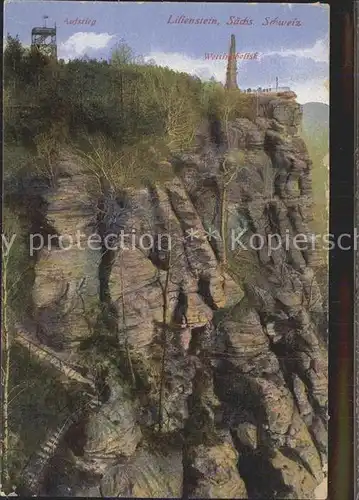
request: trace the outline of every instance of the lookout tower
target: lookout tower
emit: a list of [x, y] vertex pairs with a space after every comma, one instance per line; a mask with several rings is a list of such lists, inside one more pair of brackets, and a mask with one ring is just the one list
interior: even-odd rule
[[57, 59], [57, 52], [56, 29], [56, 24], [52, 27], [46, 27], [46, 19], [48, 19], [48, 16], [43, 16], [44, 22], [44, 26], [40, 27], [33, 27], [31, 34], [31, 47], [36, 49], [43, 54], [55, 59]]
[[235, 35], [231, 34], [231, 39], [228, 60], [226, 76], [226, 83], [225, 87], [228, 89], [238, 89], [237, 78], [237, 73], [236, 50], [236, 44]]

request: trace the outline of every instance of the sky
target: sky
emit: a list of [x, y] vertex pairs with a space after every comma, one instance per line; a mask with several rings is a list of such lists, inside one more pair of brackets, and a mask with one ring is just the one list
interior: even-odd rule
[[[228, 52], [231, 34], [236, 35], [236, 53], [258, 53], [257, 59], [237, 61], [238, 71], [237, 80], [240, 88], [274, 87], [276, 76], [280, 86], [288, 86], [296, 92], [300, 103], [313, 102], [329, 103], [329, 6], [321, 4], [267, 4], [249, 3], [245, 4], [225, 3], [123, 2], [99, 3], [93, 2], [17, 1], [5, 3], [4, 34], [17, 35], [25, 45], [31, 44], [31, 29], [44, 23], [43, 16], [48, 15], [47, 26], [57, 26], [58, 57], [66, 60], [86, 56], [108, 60], [116, 43], [123, 39], [138, 55], [144, 56], [145, 60], [152, 59], [158, 64], [199, 76], [203, 81], [212, 77], [224, 83], [227, 61], [206, 59], [206, 54], [224, 54]], [[214, 18], [217, 24], [181, 24], [172, 22], [181, 15], [187, 18]], [[247, 20], [246, 24], [226, 24], [238, 18]], [[293, 21], [292, 25], [287, 26], [279, 25], [279, 21]]]

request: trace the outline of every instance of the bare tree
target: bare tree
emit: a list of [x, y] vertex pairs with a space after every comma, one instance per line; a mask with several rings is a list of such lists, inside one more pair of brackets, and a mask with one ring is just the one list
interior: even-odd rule
[[[11, 323], [13, 312], [11, 309], [12, 303], [16, 297], [19, 289], [19, 283], [23, 278], [23, 274], [18, 275], [14, 269], [10, 268], [10, 252], [4, 251], [4, 247], [2, 250], [2, 275], [1, 298], [2, 314], [1, 337], [1, 378], [2, 394], [1, 417], [1, 483], [5, 491], [9, 486], [9, 427], [10, 405], [19, 394], [10, 400], [9, 398], [12, 391], [18, 387], [10, 388], [11, 366], [11, 346], [12, 342], [11, 331]], [[15, 272], [16, 276], [15, 280], [11, 280], [11, 274]]]
[[5, 492], [9, 489], [10, 473], [9, 469], [10, 441], [10, 406], [22, 391], [18, 392], [14, 397], [13, 392], [19, 389], [19, 385], [11, 385], [11, 356], [12, 342], [18, 337], [14, 327], [15, 320], [23, 314], [25, 297], [22, 292], [26, 286], [27, 273], [31, 267], [26, 259], [26, 249], [21, 238], [21, 228], [18, 217], [5, 206], [3, 210], [2, 231], [2, 257], [1, 308], [2, 312], [1, 339], [1, 387], [2, 391], [1, 412], [1, 454], [0, 463], [1, 469], [0, 473], [1, 477], [0, 481]]
[[[9, 248], [5, 248], [4, 239], [10, 242], [11, 231], [16, 225], [16, 220], [11, 218], [11, 225], [4, 230], [2, 244], [2, 273], [1, 296], [2, 317], [1, 334], [1, 376], [2, 394], [1, 417], [1, 483], [5, 491], [9, 486], [9, 409], [10, 403], [9, 399], [10, 391], [10, 378], [11, 374], [10, 370], [11, 354], [11, 321], [13, 317], [12, 307], [15, 299], [18, 294], [20, 281], [24, 276], [16, 266], [12, 260], [12, 246]], [[5, 211], [6, 226], [10, 221], [7, 220], [7, 211]], [[5, 225], [5, 220], [2, 225]]]
[[96, 182], [97, 186], [98, 195], [104, 194], [105, 185], [118, 192], [124, 189], [131, 188], [137, 188], [145, 185], [147, 181], [157, 181], [169, 179], [172, 174], [171, 165], [166, 161], [168, 149], [161, 139], [157, 141], [144, 139], [140, 141], [134, 146], [125, 146], [118, 150], [109, 140], [100, 135], [94, 138], [88, 139], [89, 151], [87, 151], [77, 148], [76, 152], [84, 168]]
[[162, 337], [163, 347], [161, 363], [160, 385], [159, 392], [158, 419], [158, 428], [161, 432], [163, 425], [163, 402], [164, 398], [165, 378], [165, 366], [168, 347], [167, 335], [167, 331], [169, 322], [168, 313], [168, 291], [170, 282], [171, 264], [171, 260], [172, 252], [170, 248], [169, 253], [168, 267], [166, 273], [165, 281], [163, 285], [161, 285], [163, 300], [162, 330]]
[[45, 174], [53, 186], [55, 185], [56, 177], [55, 165], [58, 158], [58, 144], [51, 130], [50, 133], [43, 133], [39, 135], [35, 138], [35, 142], [37, 150], [38, 157], [40, 161], [40, 164], [38, 164], [37, 168], [40, 173]]
[[124, 331], [125, 349], [126, 355], [132, 381], [133, 387], [135, 387], [136, 380], [132, 362], [128, 339], [127, 325], [126, 318], [126, 313], [125, 309], [126, 305], [125, 300], [125, 291], [123, 273], [123, 263], [122, 254], [123, 250], [121, 248], [120, 253], [120, 270], [121, 292], [121, 301], [122, 317], [123, 333]]
[[[223, 113], [224, 117], [223, 121], [225, 126], [228, 145], [228, 150], [224, 155], [221, 162], [220, 179], [219, 181], [221, 194], [220, 205], [220, 233], [223, 247], [222, 260], [223, 272], [228, 266], [228, 260], [227, 239], [229, 211], [228, 195], [229, 187], [232, 182], [238, 175], [241, 170], [248, 170], [247, 166], [245, 165], [246, 159], [244, 152], [234, 148], [233, 139], [230, 130], [230, 120], [233, 112], [230, 100], [227, 100], [225, 104]], [[232, 106], [236, 106], [234, 102]]]
[[221, 189], [220, 212], [220, 234], [223, 246], [222, 261], [223, 270], [227, 268], [228, 262], [227, 237], [229, 212], [228, 201], [228, 190], [231, 183], [238, 174], [241, 169], [246, 169], [245, 165], [239, 162], [231, 160], [230, 155], [226, 153], [221, 163], [221, 174], [220, 183]]
[[153, 97], [157, 108], [164, 117], [165, 127], [165, 141], [170, 151], [176, 153], [190, 148], [193, 142], [198, 124], [199, 117], [188, 101], [187, 96], [180, 93], [175, 85], [170, 86], [163, 77], [154, 76], [149, 74], [148, 79], [149, 91]]
[[1, 469], [1, 482], [5, 490], [6, 490], [9, 485], [9, 466], [8, 462], [9, 454], [9, 395], [10, 373], [10, 347], [9, 324], [8, 314], [9, 302], [9, 283], [8, 279], [9, 265], [9, 257], [3, 250], [2, 255], [2, 328], [2, 360], [1, 365], [2, 379], [2, 419], [1, 424], [2, 438], [1, 442], [2, 446]]
[[111, 61], [110, 59], [111, 64], [117, 67], [120, 67], [124, 65], [134, 63], [136, 60], [136, 56], [132, 48], [122, 39], [118, 42], [117, 42], [112, 51], [111, 56]]

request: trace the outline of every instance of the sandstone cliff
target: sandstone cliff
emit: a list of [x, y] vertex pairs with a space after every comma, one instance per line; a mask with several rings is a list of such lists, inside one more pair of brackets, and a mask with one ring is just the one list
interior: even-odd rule
[[[315, 488], [322, 482], [327, 458], [327, 355], [325, 318], [316, 273], [318, 260], [312, 249], [299, 250], [291, 243], [287, 248], [233, 251], [233, 265], [225, 269], [221, 264], [223, 245], [218, 237], [208, 238], [209, 231], [220, 231], [221, 164], [224, 156], [230, 152], [233, 174], [228, 188], [229, 232], [245, 225], [244, 244], [255, 233], [267, 241], [270, 234], [292, 235], [311, 232], [311, 162], [304, 143], [297, 134], [301, 119], [301, 107], [292, 99], [278, 97], [260, 105], [260, 116], [254, 121], [238, 119], [212, 136], [210, 124], [204, 123], [197, 135], [197, 146], [191, 154], [181, 154], [171, 160], [177, 175], [164, 183], [118, 192], [105, 185], [98, 200], [87, 190], [90, 175], [71, 152], [64, 156], [57, 185], [33, 196], [42, 200], [41, 209], [28, 213], [39, 227], [53, 229], [57, 237], [98, 234], [98, 249], [64, 250], [53, 245], [36, 253], [31, 316], [18, 326], [20, 350], [31, 344], [34, 359], [49, 366], [56, 381], [71, 394], [73, 410], [70, 416], [59, 415], [55, 426], [49, 407], [43, 442], [30, 443], [25, 451], [23, 491], [49, 496], [103, 496], [221, 498], [313, 498]], [[136, 235], [134, 248], [105, 251], [103, 241], [110, 235], [115, 239], [123, 232]], [[143, 250], [137, 236], [147, 233], [157, 242], [162, 234], [171, 235], [171, 245]]]

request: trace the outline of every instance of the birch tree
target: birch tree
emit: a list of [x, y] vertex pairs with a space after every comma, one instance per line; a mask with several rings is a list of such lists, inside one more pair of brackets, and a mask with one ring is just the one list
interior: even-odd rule
[[59, 150], [59, 145], [53, 133], [53, 129], [48, 133], [43, 133], [37, 136], [35, 140], [37, 151], [38, 157], [40, 161], [38, 168], [39, 172], [45, 174], [49, 180], [52, 186], [54, 186], [56, 181], [56, 162], [58, 158]]
[[222, 265], [225, 270], [228, 266], [228, 256], [227, 241], [228, 225], [229, 207], [228, 196], [229, 186], [241, 170], [247, 169], [245, 163], [246, 157], [243, 151], [236, 149], [231, 131], [231, 122], [236, 118], [240, 104], [239, 95], [237, 90], [225, 89], [218, 112], [220, 121], [223, 125], [227, 142], [227, 149], [223, 156], [221, 161], [220, 182], [221, 193], [220, 208], [220, 233], [223, 247], [222, 260]]
[[1, 354], [2, 356], [1, 365], [2, 397], [1, 442], [2, 453], [1, 462], [1, 482], [5, 490], [5, 492], [9, 485], [9, 466], [8, 462], [9, 456], [9, 403], [10, 366], [10, 348], [9, 325], [8, 311], [9, 305], [9, 284], [8, 280], [9, 274], [9, 257], [2, 248], [2, 292], [1, 296], [2, 302], [2, 348]]
[[170, 323], [169, 310], [168, 295], [170, 283], [171, 270], [172, 262], [172, 250], [170, 247], [168, 250], [168, 263], [164, 283], [160, 282], [162, 293], [163, 301], [162, 324], [162, 341], [163, 345], [162, 349], [161, 369], [160, 378], [159, 397], [158, 412], [158, 429], [160, 433], [163, 426], [163, 407], [165, 384], [165, 367], [168, 348], [168, 341], [167, 336], [169, 324]]
[[11, 390], [16, 389], [10, 387], [11, 375], [11, 359], [12, 325], [15, 319], [16, 313], [16, 307], [21, 300], [21, 305], [24, 309], [24, 301], [20, 294], [26, 286], [22, 286], [26, 277], [26, 273], [29, 268], [25, 268], [26, 249], [20, 243], [21, 235], [17, 218], [5, 208], [4, 212], [2, 240], [2, 272], [1, 295], [2, 320], [1, 331], [1, 391], [2, 395], [1, 408], [1, 484], [6, 492], [9, 488], [9, 482], [10, 478], [9, 463], [10, 445], [9, 441], [10, 435], [9, 407], [14, 398], [10, 402], [9, 397]]

